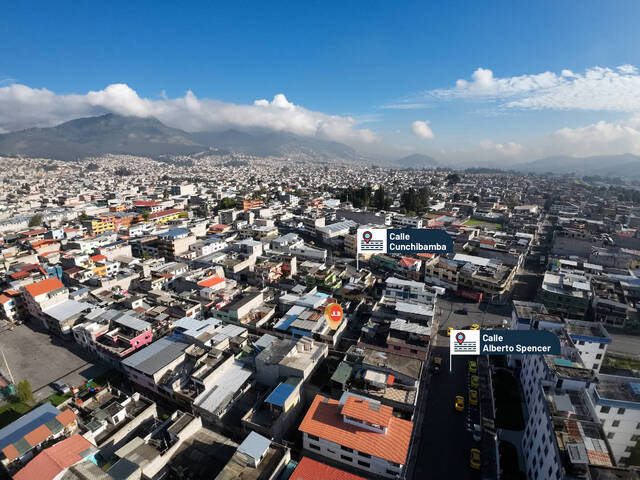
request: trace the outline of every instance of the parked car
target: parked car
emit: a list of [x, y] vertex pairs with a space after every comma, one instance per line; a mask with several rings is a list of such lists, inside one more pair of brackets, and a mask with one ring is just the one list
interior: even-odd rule
[[471, 468], [476, 469], [480, 469], [481, 463], [481, 459], [480, 450], [475, 448], [472, 448], [470, 452], [470, 464]]
[[459, 411], [464, 411], [464, 397], [460, 396], [456, 396], [454, 405], [456, 410]]
[[434, 374], [436, 374], [440, 373], [442, 361], [442, 359], [443, 358], [435, 356], [437, 357], [434, 357], [432, 369], [433, 369]]
[[63, 382], [61, 381], [56, 381], [51, 384], [51, 385], [58, 393], [63, 394], [67, 394], [71, 392], [71, 390], [69, 386]]

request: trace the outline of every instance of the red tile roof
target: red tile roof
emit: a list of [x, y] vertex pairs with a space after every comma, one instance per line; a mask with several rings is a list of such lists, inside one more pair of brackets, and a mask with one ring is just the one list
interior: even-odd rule
[[413, 258], [407, 257], [403, 257], [398, 264], [404, 267], [411, 267], [417, 263], [419, 261], [418, 260]]
[[17, 272], [11, 273], [9, 276], [14, 280], [16, 280], [28, 277], [30, 276], [30, 273], [27, 271], [19, 271]]
[[55, 277], [50, 277], [39, 282], [35, 282], [31, 284], [25, 286], [25, 288], [30, 295], [35, 298], [40, 295], [45, 294], [60, 288], [64, 288], [64, 285]]
[[307, 457], [303, 457], [300, 461], [290, 477], [290, 480], [365, 480], [364, 478], [333, 467], [311, 459]]
[[140, 206], [147, 207], [154, 206], [159, 204], [159, 202], [155, 201], [150, 201], [138, 200], [134, 202], [135, 207], [136, 206]]
[[182, 212], [182, 210], [178, 209], [170, 209], [150, 214], [148, 218], [153, 219], [170, 215]]
[[2, 452], [9, 461], [13, 461], [14, 460], [20, 456], [20, 454], [16, 448], [13, 444], [10, 444], [3, 449]]
[[76, 434], [44, 450], [35, 457], [24, 467], [13, 476], [14, 480], [52, 480], [64, 470], [83, 460], [83, 453], [94, 445], [79, 434]]
[[329, 399], [317, 394], [298, 429], [301, 431], [362, 452], [400, 464], [405, 464], [413, 426], [412, 422], [393, 417], [390, 418], [386, 434], [370, 430], [353, 425], [345, 423], [339, 411], [339, 401]]
[[0, 304], [4, 304], [10, 301], [12, 299], [8, 296], [3, 294], [0, 294]]
[[221, 278], [216, 275], [214, 275], [214, 276], [205, 280], [198, 282], [198, 285], [206, 288], [214, 286], [224, 282], [226, 280], [223, 278]]
[[39, 445], [52, 435], [54, 433], [45, 425], [41, 425], [34, 430], [24, 436], [24, 439], [33, 447]]
[[68, 426], [76, 421], [77, 417], [77, 416], [72, 410], [67, 408], [55, 417], [64, 427]]
[[590, 464], [594, 465], [614, 467], [613, 466], [611, 459], [608, 453], [604, 452], [599, 452], [592, 450], [587, 450], [587, 455], [589, 459]]
[[384, 405], [379, 405], [379, 408], [373, 406], [372, 401], [363, 399], [353, 396], [349, 396], [342, 408], [341, 413], [349, 417], [362, 421], [388, 427], [392, 414], [393, 409], [391, 407]]
[[107, 259], [106, 255], [98, 254], [90, 257], [91, 260], [95, 262], [103, 261]]

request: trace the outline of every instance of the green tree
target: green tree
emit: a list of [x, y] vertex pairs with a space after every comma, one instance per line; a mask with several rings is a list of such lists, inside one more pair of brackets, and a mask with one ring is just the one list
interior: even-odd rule
[[17, 395], [20, 401], [24, 403], [27, 403], [33, 400], [33, 394], [30, 383], [26, 378], [18, 383], [16, 387]]
[[142, 216], [144, 220], [144, 221], [148, 221], [150, 217], [150, 215], [149, 211], [144, 211], [142, 212]]
[[41, 226], [43, 221], [43, 218], [41, 214], [37, 214], [33, 216], [32, 216], [29, 222], [29, 227], [32, 227]]
[[448, 175], [447, 174], [446, 180], [448, 184], [452, 185], [460, 182], [461, 178], [459, 174], [457, 173], [453, 173]]
[[78, 218], [80, 221], [84, 221], [89, 220], [89, 216], [87, 215], [85, 211], [82, 211]]
[[225, 209], [231, 208], [235, 205], [235, 201], [232, 198], [228, 197], [224, 197], [220, 202], [220, 208]]
[[392, 200], [385, 190], [384, 186], [380, 186], [375, 192], [373, 196], [372, 203], [372, 207], [381, 210], [388, 210], [392, 204]]

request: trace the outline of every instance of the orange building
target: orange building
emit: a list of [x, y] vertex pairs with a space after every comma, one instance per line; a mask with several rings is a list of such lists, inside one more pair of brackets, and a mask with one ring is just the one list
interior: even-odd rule
[[243, 210], [247, 210], [255, 208], [263, 207], [264, 206], [264, 202], [258, 199], [253, 199], [255, 200], [245, 198], [243, 199], [239, 199], [237, 203], [237, 207]]

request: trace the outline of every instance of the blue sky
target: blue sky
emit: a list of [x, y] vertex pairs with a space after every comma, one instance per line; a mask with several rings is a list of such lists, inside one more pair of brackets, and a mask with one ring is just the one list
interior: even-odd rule
[[[156, 116], [170, 125], [190, 129], [262, 126], [331, 138], [389, 154], [418, 151], [461, 162], [477, 156], [510, 163], [549, 154], [640, 153], [640, 119], [636, 103], [623, 101], [640, 93], [640, 77], [633, 67], [640, 66], [639, 2], [618, 0], [605, 2], [556, 1], [552, 2], [370, 2], [193, 2], [185, 6], [174, 2], [65, 2], [13, 2], [3, 7], [0, 23], [0, 129], [5, 131], [36, 125], [46, 125], [86, 114], [97, 114], [105, 110]], [[208, 111], [201, 119], [186, 118], [194, 108]], [[472, 74], [481, 67], [477, 82], [455, 87], [460, 78], [472, 83]], [[600, 136], [586, 147], [580, 138]], [[2, 109], [11, 111], [13, 118], [3, 118]], [[425, 122], [427, 129], [412, 126], [416, 121]], [[253, 105], [258, 99], [267, 99], [269, 104]], [[549, 71], [554, 77], [532, 77]], [[272, 101], [280, 93], [287, 99]], [[194, 97], [185, 101], [188, 90]]]

